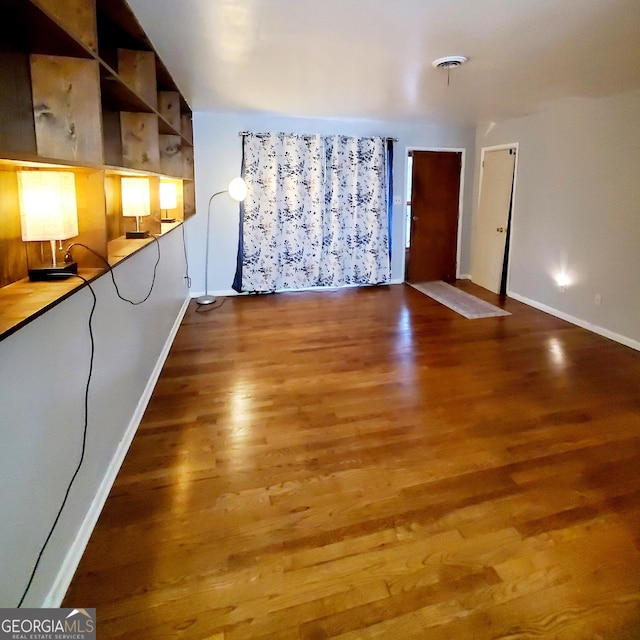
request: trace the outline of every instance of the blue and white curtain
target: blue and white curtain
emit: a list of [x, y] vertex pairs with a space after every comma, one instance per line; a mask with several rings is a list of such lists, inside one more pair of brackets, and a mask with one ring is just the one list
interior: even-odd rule
[[319, 286], [337, 286], [387, 283], [390, 278], [388, 195], [389, 177], [385, 139], [336, 136], [300, 136], [281, 134], [248, 134], [244, 136], [243, 157], [243, 174], [249, 193], [241, 208], [241, 233], [234, 289], [247, 292], [263, 292]]

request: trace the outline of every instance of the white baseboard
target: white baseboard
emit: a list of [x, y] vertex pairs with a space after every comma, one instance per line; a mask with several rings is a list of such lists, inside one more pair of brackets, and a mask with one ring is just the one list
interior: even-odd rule
[[188, 306], [190, 299], [186, 298], [173, 325], [123, 437], [113, 456], [108, 468], [84, 519], [68, 552], [49, 592], [41, 605], [44, 608], [59, 608], [61, 603], [72, 580], [111, 489], [138, 428], [151, 397], [156, 384]]
[[[323, 291], [321, 290], [332, 291], [341, 288], [357, 287], [361, 285], [345, 285], [342, 287], [323, 287], [319, 286], [299, 289], [290, 289], [278, 291], [279, 292], [313, 291]], [[209, 295], [216, 297], [222, 297], [244, 295], [248, 295], [245, 293], [239, 293], [232, 289], [225, 290], [209, 291]], [[196, 298], [205, 294], [202, 290], [201, 292], [191, 292], [190, 295], [191, 299]], [[385, 284], [401, 284], [405, 281], [401, 279], [394, 279]], [[370, 285], [363, 285], [364, 286], [372, 286]]]
[[570, 315], [541, 303], [511, 291], [507, 291], [507, 296], [542, 311], [600, 335], [636, 350], [640, 351], [640, 341], [635, 340], [623, 335], [614, 332], [576, 317]]
[[457, 279], [464, 280], [471, 280], [471, 275], [469, 274], [459, 274], [457, 277]]
[[[207, 295], [211, 295], [215, 297], [221, 297], [242, 295], [232, 289], [224, 290], [209, 291]], [[190, 298], [193, 299], [205, 295], [204, 290], [199, 292], [190, 292]]]

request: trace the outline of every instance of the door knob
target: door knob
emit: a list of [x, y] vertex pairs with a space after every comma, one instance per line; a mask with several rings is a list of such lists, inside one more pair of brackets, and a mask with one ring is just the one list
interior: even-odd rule
[[412, 219], [413, 221], [417, 221], [418, 219], [418, 217], [417, 216], [413, 216]]

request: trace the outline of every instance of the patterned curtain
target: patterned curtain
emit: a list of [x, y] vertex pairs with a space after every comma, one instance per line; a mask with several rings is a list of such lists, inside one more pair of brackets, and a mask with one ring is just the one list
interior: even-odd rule
[[337, 286], [351, 284], [375, 284], [388, 282], [390, 278], [386, 156], [384, 140], [380, 138], [349, 138], [341, 136], [303, 136], [280, 134], [248, 134], [244, 137], [243, 158], [243, 175], [248, 187], [248, 195], [243, 205], [237, 271], [233, 286], [238, 291], [263, 292], [319, 286]]
[[326, 158], [324, 235], [320, 285], [333, 286], [383, 283], [389, 281], [389, 248], [385, 141], [381, 138], [354, 138], [339, 136], [324, 137]]

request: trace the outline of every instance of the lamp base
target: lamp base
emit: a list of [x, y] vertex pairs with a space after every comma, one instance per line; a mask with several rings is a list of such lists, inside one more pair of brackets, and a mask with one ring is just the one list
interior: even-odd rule
[[76, 262], [72, 262], [59, 265], [47, 264], [34, 267], [28, 269], [29, 280], [33, 282], [44, 281], [48, 281], [64, 279], [71, 277], [75, 274], [77, 274], [78, 266]]
[[204, 295], [195, 299], [197, 304], [200, 305], [207, 305], [215, 303], [216, 299], [214, 296], [208, 295]]
[[172, 223], [176, 221], [176, 218], [161, 218], [161, 222], [164, 223]]
[[147, 231], [127, 231], [126, 234], [126, 238], [129, 239], [143, 239], [149, 237], [149, 232]]

